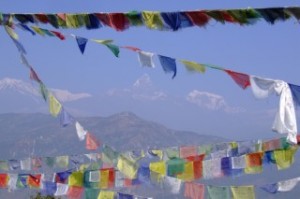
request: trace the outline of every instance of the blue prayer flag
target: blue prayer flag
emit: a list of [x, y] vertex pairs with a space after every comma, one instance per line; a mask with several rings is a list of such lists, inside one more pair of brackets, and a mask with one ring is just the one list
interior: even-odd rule
[[119, 193], [119, 197], [117, 198], [122, 199], [133, 199], [134, 197], [133, 196], [129, 194]]
[[259, 187], [261, 188], [261, 189], [269, 193], [273, 193], [273, 194], [277, 193], [278, 189], [278, 184], [276, 183], [272, 184], [267, 184]]
[[288, 83], [290, 84], [288, 84], [291, 90], [294, 102], [296, 105], [300, 106], [300, 86], [295, 85]]
[[169, 72], [173, 72], [173, 74], [172, 78], [174, 78], [176, 75], [177, 71], [176, 67], [176, 63], [175, 59], [168, 57], [160, 55], [158, 55], [158, 57], [163, 68], [163, 69], [166, 73]]
[[42, 195], [45, 196], [49, 195], [52, 196], [55, 194], [57, 187], [55, 182], [48, 181], [44, 181], [46, 182], [43, 182], [43, 188], [41, 192]]
[[88, 39], [81, 37], [76, 36], [76, 40], [79, 48], [82, 54], [84, 54], [85, 49]]

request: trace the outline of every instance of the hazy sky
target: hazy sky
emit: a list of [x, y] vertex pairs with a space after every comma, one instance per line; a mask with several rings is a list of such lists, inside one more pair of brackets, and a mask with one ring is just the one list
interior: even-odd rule
[[[123, 111], [131, 111], [143, 118], [162, 123], [171, 128], [186, 130], [192, 130], [200, 133], [216, 135], [234, 139], [270, 138], [278, 135], [270, 131], [278, 103], [279, 98], [273, 97], [266, 100], [258, 100], [253, 97], [250, 89], [242, 90], [235, 84], [229, 76], [220, 71], [207, 69], [206, 74], [189, 74], [178, 61], [177, 66], [178, 73], [175, 79], [170, 79], [172, 75], [164, 73], [157, 59], [155, 69], [144, 68], [139, 65], [136, 53], [121, 50], [120, 58], [116, 58], [105, 46], [89, 42], [84, 55], [81, 54], [74, 39], [69, 37], [64, 41], [55, 38], [36, 36], [18, 29], [20, 40], [28, 52], [28, 59], [45, 84], [50, 88], [67, 90], [73, 93], [85, 93], [91, 96], [63, 104], [78, 113], [105, 116]], [[300, 24], [294, 19], [284, 22], [279, 22], [274, 25], [261, 21], [251, 26], [243, 26], [232, 24], [223, 24], [212, 22], [204, 28], [195, 27], [183, 29], [178, 32], [150, 30], [144, 27], [134, 28], [119, 32], [107, 27], [94, 30], [58, 30], [64, 34], [73, 34], [91, 39], [113, 39], [115, 44], [135, 46], [147, 51], [175, 58], [212, 64], [253, 75], [282, 80], [299, 85], [300, 59], [299, 61], [300, 43], [299, 37], [300, 29]], [[271, 0], [267, 1], [253, 0], [221, 1], [181, 0], [167, 1], [116, 0], [112, 1], [91, 0], [87, 1], [78, 0], [40, 1], [26, 0], [20, 1], [12, 0], [8, 2], [1, 1], [0, 5], [2, 13], [84, 12], [112, 12], [138, 10], [174, 11], [183, 10], [238, 8], [254, 7], [255, 8], [299, 5], [300, 1], [285, 1]], [[20, 64], [18, 52], [2, 27], [0, 27], [0, 42], [1, 48], [0, 71], [0, 80], [6, 77], [16, 79], [20, 79], [29, 82], [28, 71], [24, 66]], [[46, 26], [51, 31], [54, 27]]]

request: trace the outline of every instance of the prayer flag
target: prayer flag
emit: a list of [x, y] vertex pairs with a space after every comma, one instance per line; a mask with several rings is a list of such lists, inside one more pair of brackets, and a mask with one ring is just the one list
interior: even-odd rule
[[166, 166], [164, 161], [160, 161], [158, 162], [151, 162], [149, 166], [150, 170], [159, 174], [162, 176], [166, 175]]
[[185, 158], [193, 156], [196, 156], [197, 154], [197, 147], [195, 146], [184, 146], [180, 147], [180, 156], [181, 158]]
[[142, 51], [138, 51], [138, 59], [141, 65], [141, 66], [145, 66], [153, 68], [155, 67], [153, 60], [154, 53]]
[[69, 188], [67, 194], [68, 199], [81, 199], [84, 191], [84, 188], [83, 187], [73, 186], [69, 186]]
[[83, 173], [82, 171], [78, 171], [76, 172], [72, 172], [70, 176], [69, 177], [68, 184], [70, 187], [73, 186], [79, 187], [83, 186]]
[[193, 181], [194, 179], [194, 171], [193, 162], [186, 162], [184, 166], [184, 171], [181, 173], [177, 175], [177, 179], [178, 178], [184, 181]]
[[276, 183], [272, 183], [274, 184], [268, 184], [260, 186], [261, 189], [269, 193], [273, 193], [273, 194], [277, 193], [278, 189], [278, 184]]
[[160, 59], [161, 66], [162, 66], [164, 71], [167, 73], [169, 72], [173, 72], [173, 74], [172, 78], [174, 78], [176, 75], [177, 71], [176, 67], [176, 63], [175, 59], [168, 57], [160, 55], [158, 55], [159, 61]]
[[41, 193], [44, 196], [49, 196], [47, 195], [53, 196], [55, 194], [57, 187], [55, 182], [45, 181], [43, 183], [43, 187]]
[[186, 158], [187, 161], [189, 161], [193, 162], [194, 173], [194, 177], [195, 179], [199, 179], [202, 178], [203, 174], [203, 165], [202, 163], [205, 157], [205, 154], [201, 154], [201, 155], [189, 157]]
[[57, 183], [57, 185], [56, 183], [57, 187], [56, 191], [54, 195], [57, 196], [62, 196], [67, 195], [69, 187], [67, 184], [65, 184]]
[[174, 176], [174, 177], [178, 174], [182, 173], [184, 171], [185, 165], [185, 161], [182, 159], [178, 158], [174, 158], [172, 159], [171, 159], [166, 162], [167, 166], [167, 175], [170, 176]]
[[182, 182], [180, 179], [175, 178], [167, 176], [166, 175], [163, 179], [163, 183], [164, 187], [165, 188], [171, 192], [173, 194], [179, 194]]
[[129, 160], [129, 159], [122, 155], [120, 155], [118, 161], [117, 167], [119, 170], [120, 171], [128, 178], [132, 179], [136, 178], [137, 174], [137, 168], [138, 168], [135, 162]]
[[60, 183], [67, 183], [68, 181], [69, 176], [72, 174], [72, 171], [70, 170], [67, 171], [59, 172], [55, 174], [55, 182]]
[[248, 174], [261, 173], [262, 171], [262, 163], [263, 153], [261, 152], [256, 152], [258, 153], [254, 153], [246, 154], [245, 159], [246, 157], [246, 166], [244, 171]]
[[84, 198], [87, 199], [97, 199], [97, 198], [99, 194], [99, 189], [87, 188], [85, 188], [85, 193]]
[[181, 22], [180, 13], [178, 12], [163, 12], [162, 11], [161, 16], [164, 21], [169, 27], [170, 28], [175, 31], [179, 29], [181, 26]]
[[13, 40], [18, 40], [19, 38], [17, 34], [15, 32], [12, 27], [6, 25], [4, 26], [6, 31]]
[[58, 100], [51, 94], [49, 96], [49, 110], [51, 114], [53, 117], [57, 117], [61, 110], [62, 106]]
[[255, 195], [254, 188], [253, 186], [231, 186], [231, 190], [233, 198], [234, 199], [255, 199]]
[[76, 121], [75, 125], [78, 137], [80, 141], [83, 141], [84, 140], [87, 133], [86, 129], [85, 131], [84, 129], [79, 122]]
[[281, 192], [285, 192], [290, 191], [296, 186], [299, 181], [299, 178], [294, 178], [292, 179], [291, 179], [283, 181], [278, 182], [278, 191]]
[[103, 45], [107, 46], [116, 57], [119, 57], [119, 51], [120, 53], [119, 47], [113, 44], [108, 43]]
[[7, 188], [9, 180], [9, 175], [5, 173], [1, 173], [0, 176], [0, 188], [5, 189], [3, 188]]
[[85, 48], [88, 41], [88, 39], [81, 37], [77, 36], [75, 37], [79, 48], [82, 54], [84, 54]]
[[99, 194], [98, 199], [114, 199], [114, 194], [116, 194], [112, 191], [103, 191], [101, 190]]
[[96, 137], [89, 132], [87, 132], [86, 137], [86, 149], [89, 150], [96, 150], [99, 146], [100, 144]]
[[41, 81], [38, 76], [37, 74], [31, 66], [30, 68], [30, 79], [33, 80], [38, 81], [36, 82], [41, 83]]
[[60, 117], [60, 123], [62, 127], [65, 127], [70, 124], [74, 121], [73, 117], [66, 111], [65, 111], [64, 107], [61, 108]]
[[292, 147], [288, 149], [276, 150], [274, 151], [274, 155], [276, 163], [278, 170], [289, 168], [294, 162], [294, 156], [298, 148], [297, 145], [296, 147]]
[[69, 164], [69, 156], [57, 156], [55, 159], [55, 165], [60, 168], [67, 168]]
[[122, 193], [118, 193], [118, 199], [135, 199], [133, 195]]
[[160, 17], [160, 13], [159, 12], [147, 11], [143, 11], [142, 14], [143, 19], [146, 26], [151, 29], [162, 29], [163, 27], [163, 23]]
[[187, 70], [191, 72], [196, 72], [205, 73], [206, 69], [205, 65], [204, 65], [194, 62], [186, 60], [179, 60], [183, 63], [181, 64], [184, 64]]
[[208, 193], [208, 199], [231, 199], [230, 191], [229, 187], [219, 186], [208, 185], [207, 187]]
[[229, 70], [224, 70], [227, 74], [231, 76], [231, 77], [241, 88], [246, 89], [249, 85], [250, 87], [250, 79], [249, 75]]
[[205, 188], [203, 184], [199, 184], [191, 182], [187, 182], [186, 181], [185, 186], [184, 196], [191, 199], [204, 199], [204, 196]]
[[41, 182], [42, 174], [36, 174], [34, 175], [29, 175], [27, 179], [27, 183], [30, 188], [40, 188], [41, 184]]

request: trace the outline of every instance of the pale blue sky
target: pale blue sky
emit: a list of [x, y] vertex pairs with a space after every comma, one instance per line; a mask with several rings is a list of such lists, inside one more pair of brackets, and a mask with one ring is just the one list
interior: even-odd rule
[[[67, 107], [86, 114], [105, 116], [122, 111], [131, 111], [146, 119], [160, 122], [171, 128], [189, 130], [205, 134], [211, 134], [231, 138], [246, 139], [271, 137], [278, 135], [270, 132], [279, 98], [274, 97], [266, 100], [256, 100], [249, 89], [245, 91], [241, 89], [223, 72], [208, 69], [204, 75], [187, 73], [182, 65], [177, 62], [178, 73], [175, 79], [171, 79], [172, 74], [165, 74], [156, 59], [156, 69], [141, 68], [136, 54], [122, 49], [119, 58], [115, 58], [106, 47], [92, 42], [88, 42], [84, 56], [81, 54], [74, 39], [70, 38], [64, 41], [49, 37], [33, 36], [26, 32], [17, 29], [21, 42], [27, 50], [29, 62], [33, 65], [40, 77], [48, 87], [67, 90], [73, 93], [89, 93], [93, 97], [63, 104]], [[97, 30], [58, 30], [65, 34], [73, 33], [77, 35], [92, 39], [113, 39], [117, 45], [129, 45], [138, 47], [144, 50], [176, 58], [181, 58], [202, 63], [208, 63], [253, 75], [277, 79], [300, 85], [299, 77], [300, 25], [295, 19], [284, 22], [279, 22], [272, 26], [264, 21], [259, 22], [252, 26], [243, 26], [212, 22], [205, 28], [192, 27], [175, 32], [165, 32], [148, 29], [144, 27], [132, 28], [122, 32], [117, 32], [110, 28], [105, 27]], [[26, 0], [22, 1], [12, 0], [0, 2], [1, 12], [29, 13], [58, 12], [125, 12], [133, 10], [146, 10], [169, 11], [207, 9], [243, 8], [250, 7], [254, 8], [299, 5], [300, 1], [281, 1], [273, 0], [265, 1], [255, 0], [247, 1], [243, 0], [231, 1], [203, 1], [199, 0], [185, 1], [178, 0], [170, 1], [160, 1], [122, 0], [106, 1], [94, 0], [84, 1], [76, 0], [40, 1]], [[0, 62], [0, 79], [6, 77], [28, 81], [28, 70], [19, 63], [19, 54], [1, 26], [0, 31], [0, 40], [2, 56]], [[198, 93], [220, 101], [216, 110], [192, 103], [189, 97]], [[132, 85], [140, 78], [144, 80], [144, 84]], [[53, 31], [53, 27], [45, 26]]]

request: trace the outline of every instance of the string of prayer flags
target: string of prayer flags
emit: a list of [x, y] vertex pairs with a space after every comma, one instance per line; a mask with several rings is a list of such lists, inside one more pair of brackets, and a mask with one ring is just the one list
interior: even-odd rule
[[31, 23], [37, 23], [50, 24], [56, 28], [62, 27], [63, 28], [79, 28], [84, 27], [88, 29], [93, 29], [100, 28], [104, 26], [110, 27], [118, 31], [123, 31], [133, 26], [139, 26], [144, 25], [150, 29], [163, 30], [169, 30], [176, 31], [180, 29], [193, 26], [204, 27], [212, 20], [214, 20], [223, 24], [228, 23], [233, 23], [241, 25], [254, 25], [258, 20], [262, 19], [273, 25], [278, 21], [285, 21], [293, 17], [299, 20], [300, 16], [299, 12], [300, 8], [298, 7], [280, 7], [278, 8], [249, 8], [243, 9], [205, 10], [183, 11], [162, 12], [154, 11], [135, 11], [120, 13], [75, 13], [59, 13], [45, 14], [41, 13], [25, 14], [21, 13], [15, 14], [2, 13], [0, 19], [2, 16], [2, 24], [8, 25], [12, 23], [13, 20], [18, 21], [22, 24]]
[[295, 110], [292, 94], [290, 88], [287, 83], [281, 80], [266, 79], [254, 76], [251, 76], [250, 79], [252, 91], [256, 98], [267, 98], [270, 94], [275, 93], [280, 96], [278, 112], [276, 114], [272, 129], [277, 132], [283, 134], [287, 134], [287, 140], [292, 143], [297, 144], [297, 126]]

